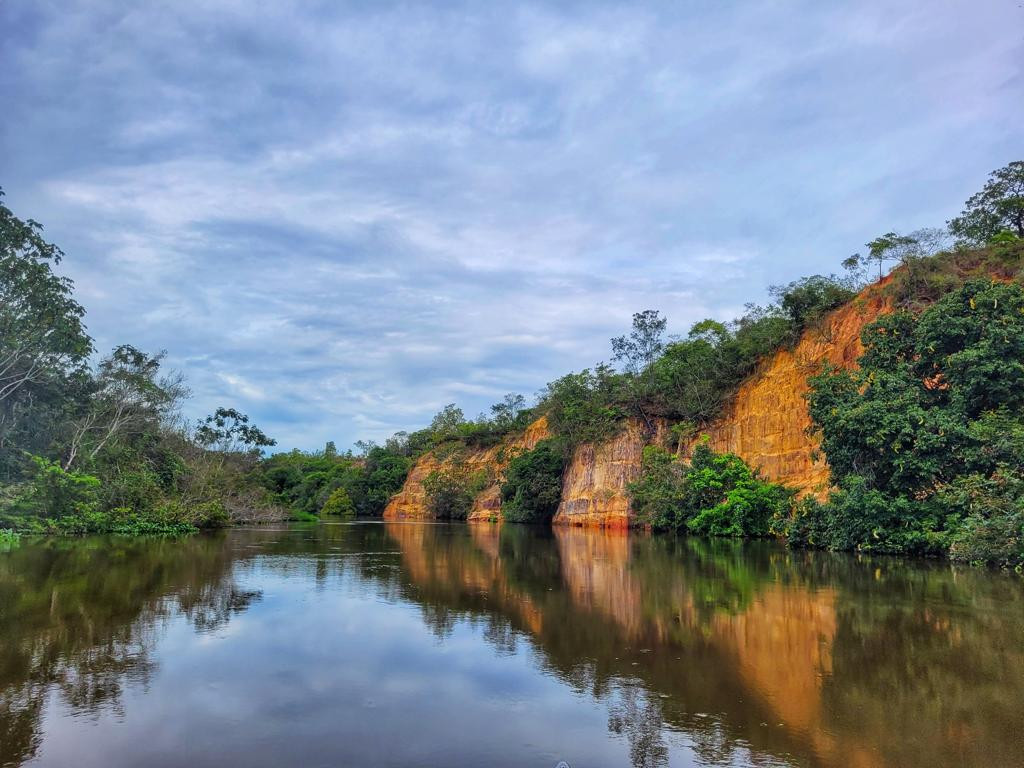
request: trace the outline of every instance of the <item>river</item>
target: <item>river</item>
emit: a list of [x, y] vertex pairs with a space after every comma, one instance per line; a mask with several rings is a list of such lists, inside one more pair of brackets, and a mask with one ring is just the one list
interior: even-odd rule
[[518, 766], [555, 767], [734, 765], [781, 766], [1014, 766], [1024, 764], [1024, 587], [1019, 576], [926, 562], [793, 552], [776, 545], [520, 526], [370, 522], [230, 530], [177, 540], [31, 539], [0, 555], [0, 766], [114, 766]]

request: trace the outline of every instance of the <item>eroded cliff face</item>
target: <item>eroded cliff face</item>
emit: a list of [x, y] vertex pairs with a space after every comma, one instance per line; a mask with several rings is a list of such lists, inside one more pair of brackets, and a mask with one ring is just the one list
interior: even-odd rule
[[[827, 363], [843, 368], [852, 368], [863, 351], [859, 336], [864, 326], [890, 308], [878, 284], [807, 331], [793, 349], [784, 349], [762, 362], [744, 383], [720, 417], [700, 431], [683, 452], [687, 454], [704, 434], [714, 451], [736, 453], [768, 479], [820, 497], [828, 491], [829, 471], [823, 459], [812, 460], [819, 441], [806, 431], [811, 424], [805, 397], [808, 390], [807, 378]], [[636, 418], [627, 420], [621, 432], [603, 444], [583, 444], [574, 449], [564, 475], [562, 497], [553, 522], [558, 525], [623, 528], [633, 525], [627, 486], [640, 475], [644, 446], [664, 440], [668, 425], [661, 420], [649, 424]], [[500, 520], [500, 485], [505, 464], [517, 451], [528, 450], [551, 434], [545, 417], [531, 424], [524, 434], [510, 437], [498, 446], [463, 456], [470, 469], [487, 469], [496, 480], [476, 498], [469, 521]], [[432, 453], [419, 458], [400, 493], [393, 498], [384, 512], [385, 519], [420, 519], [430, 517], [423, 488], [424, 478], [444, 463]]]
[[759, 468], [767, 479], [788, 485], [802, 492], [822, 496], [828, 490], [829, 470], [823, 459], [813, 461], [812, 456], [820, 442], [806, 432], [811, 425], [805, 394], [809, 391], [807, 377], [818, 372], [826, 362], [846, 369], [854, 367], [863, 350], [860, 338], [862, 329], [890, 307], [877, 286], [869, 289], [852, 302], [829, 315], [820, 327], [807, 330], [793, 350], [784, 349], [762, 363], [744, 383], [720, 417], [700, 432], [688, 449], [706, 434], [714, 451], [736, 453], [753, 467]]
[[663, 437], [665, 424], [661, 421], [648, 425], [638, 418], [627, 419], [623, 429], [616, 436], [601, 444], [584, 444], [576, 447], [566, 469], [563, 481], [562, 498], [553, 521], [557, 524], [619, 528], [630, 526], [630, 505], [627, 486], [640, 475], [643, 447]]
[[[863, 327], [888, 309], [888, 303], [876, 285], [852, 302], [829, 315], [819, 326], [805, 332], [794, 349], [783, 349], [762, 363], [742, 385], [721, 416], [703, 429], [684, 450], [685, 454], [706, 434], [714, 451], [736, 453], [771, 481], [787, 484], [801, 492], [823, 496], [828, 488], [829, 470], [823, 459], [812, 460], [819, 441], [806, 432], [811, 423], [805, 396], [809, 389], [806, 379], [827, 363], [843, 368], [852, 368], [863, 351], [860, 336]], [[649, 427], [639, 420], [629, 420], [620, 435], [601, 445], [582, 445], [575, 450], [565, 474], [562, 499], [553, 523], [596, 527], [628, 527], [632, 522], [627, 486], [640, 475], [643, 446], [663, 439], [665, 425], [660, 422]]]
[[[546, 416], [535, 420], [522, 434], [509, 436], [499, 444], [486, 449], [466, 452], [460, 456], [471, 472], [485, 470], [495, 480], [475, 498], [469, 517], [469, 521], [494, 520], [500, 515], [500, 487], [507, 462], [519, 452], [533, 449], [537, 443], [551, 435]], [[442, 467], [451, 458], [439, 458], [435, 452], [429, 452], [418, 459], [407, 477], [402, 489], [389, 502], [383, 514], [384, 520], [411, 519], [430, 519], [432, 515], [427, 506], [423, 482], [431, 472]]]

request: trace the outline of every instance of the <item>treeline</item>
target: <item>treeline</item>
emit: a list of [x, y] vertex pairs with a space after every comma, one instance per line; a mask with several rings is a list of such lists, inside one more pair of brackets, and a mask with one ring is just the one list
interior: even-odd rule
[[[523, 395], [511, 394], [472, 420], [451, 403], [424, 429], [340, 454], [330, 442], [323, 451], [261, 455], [274, 442], [234, 409], [221, 409], [199, 424], [185, 424], [178, 414], [188, 390], [180, 378], [163, 370], [163, 358], [125, 345], [90, 368], [92, 349], [70, 281], [52, 272], [62, 253], [42, 238], [39, 226], [0, 209], [0, 527], [60, 530], [184, 530], [286, 511], [293, 517], [380, 515], [418, 457], [431, 451], [440, 462], [424, 483], [429, 508], [438, 518], [465, 519], [478, 492], [496, 483], [493, 471], [467, 461], [471, 451], [493, 448], [504, 471], [500, 488], [503, 517], [514, 522], [547, 522], [557, 509], [566, 461], [577, 444], [609, 439], [630, 416], [648, 425], [652, 439], [658, 423], [672, 424], [667, 442], [646, 449], [641, 477], [630, 488], [637, 519], [657, 529], [721, 536], [782, 536], [795, 546], [934, 555], [1014, 565], [1024, 562], [1024, 395], [1024, 335], [1021, 267], [1024, 257], [1024, 161], [999, 169], [946, 228], [884, 234], [844, 261], [845, 275], [817, 275], [770, 289], [773, 301], [729, 322], [698, 321], [684, 337], [667, 337], [667, 319], [651, 309], [634, 315], [631, 332], [611, 340], [611, 361], [550, 382], [529, 408]], [[811, 379], [810, 412], [836, 487], [823, 504], [768, 482], [733, 454], [716, 454], [700, 441], [688, 457], [679, 454], [715, 418], [759, 362], [798, 339], [890, 266], [898, 267], [884, 286], [897, 310], [864, 329], [865, 353], [856, 372], [824, 370]], [[505, 455], [504, 441], [544, 414], [554, 436], [519, 455]]]
[[[882, 234], [843, 262], [845, 275], [817, 275], [770, 289], [774, 301], [766, 306], [748, 305], [745, 315], [728, 324], [708, 319], [695, 324], [684, 338], [666, 338], [667, 320], [654, 310], [635, 314], [630, 334], [612, 339], [612, 361], [550, 382], [531, 409], [519, 408], [519, 421], [496, 428], [485, 418], [469, 423], [453, 405], [436, 416], [427, 441], [447, 459], [426, 481], [428, 504], [438, 517], [465, 518], [475, 494], [495, 480], [459, 460], [463, 449], [489, 444], [544, 413], [556, 437], [511, 460], [502, 485], [502, 511], [507, 520], [535, 522], [549, 520], [556, 509], [565, 462], [574, 445], [613, 437], [627, 417], [640, 418], [654, 430], [655, 418], [672, 424], [668, 444], [646, 449], [641, 478], [630, 488], [636, 519], [657, 529], [721, 536], [781, 536], [795, 546], [943, 556], [1017, 566], [1024, 561], [1024, 393], [1024, 317], [1021, 270], [1024, 253], [1024, 161], [995, 171], [985, 186], [945, 228]], [[810, 412], [836, 487], [823, 504], [767, 481], [733, 454], [716, 454], [700, 441], [689, 456], [677, 455], [718, 414], [759, 361], [796, 341], [830, 312], [854, 299], [876, 270], [879, 278], [897, 266], [884, 288], [897, 310], [864, 329], [865, 353], [856, 372], [823, 371], [811, 378]]]
[[40, 224], [19, 218], [0, 201], [0, 528], [10, 531], [172, 533], [225, 524], [232, 520], [277, 515], [268, 495], [248, 478], [263, 449], [275, 442], [233, 408], [222, 408], [195, 425], [182, 420], [179, 409], [190, 393], [181, 376], [166, 370], [163, 353], [150, 354], [130, 345], [120, 345], [94, 365], [90, 363], [95, 349], [84, 323], [85, 310], [74, 297], [72, 281], [54, 272], [64, 254], [43, 238]]
[[[868, 243], [867, 257], [852, 256], [843, 263], [859, 280], [869, 262], [877, 262], [881, 278], [886, 261], [899, 265], [884, 289], [896, 308], [864, 328], [861, 338], [865, 351], [854, 372], [826, 368], [810, 379], [809, 407], [813, 431], [821, 438], [821, 449], [830, 467], [833, 487], [824, 503], [807, 496], [798, 502], [794, 493], [765, 481], [732, 454], [717, 455], [699, 443], [688, 461], [656, 445], [645, 451], [642, 477], [630, 487], [636, 514], [654, 528], [726, 536], [780, 536], [793, 546], [852, 551], [938, 556], [1017, 567], [1024, 565], [1024, 162], [1016, 162], [993, 173], [984, 190], [968, 200], [964, 212], [943, 230], [927, 230], [907, 235], [890, 232]], [[719, 394], [731, 394], [736, 380], [727, 375], [708, 387], [713, 395], [699, 401], [720, 404]], [[689, 409], [682, 424], [688, 436], [697, 433], [708, 416]], [[711, 345], [727, 351], [743, 330], [739, 321], [734, 332]], [[784, 289], [772, 314], [793, 306], [796, 296]], [[664, 356], [647, 363], [648, 377], [655, 382]], [[810, 303], [812, 318], [830, 305]], [[644, 405], [654, 409], [661, 401], [657, 396]]]

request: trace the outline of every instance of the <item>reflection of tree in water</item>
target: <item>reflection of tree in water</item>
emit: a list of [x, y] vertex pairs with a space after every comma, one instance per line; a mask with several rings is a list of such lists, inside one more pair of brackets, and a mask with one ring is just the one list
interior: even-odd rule
[[617, 695], [610, 705], [608, 726], [609, 731], [628, 740], [631, 763], [634, 768], [656, 768], [668, 764], [669, 751], [662, 735], [662, 731], [664, 719], [660, 703], [641, 687], [625, 685], [618, 688]]
[[59, 691], [61, 703], [77, 715], [96, 715], [106, 711], [122, 717], [122, 695], [126, 685], [147, 685], [156, 669], [151, 655], [159, 637], [161, 624], [174, 615], [185, 614], [198, 631], [213, 631], [259, 598], [259, 594], [240, 590], [231, 578], [231, 556], [221, 537], [198, 537], [178, 541], [114, 539], [85, 541], [52, 540], [27, 544], [0, 557], [0, 765], [17, 765], [33, 756], [40, 744], [39, 723], [48, 692]]
[[1024, 688], [1024, 594], [1019, 583], [996, 574], [917, 562], [788, 551], [775, 545], [666, 537], [629, 537], [627, 546], [601, 543], [597, 532], [551, 532], [506, 525], [482, 543], [479, 532], [437, 535], [429, 529], [389, 531], [402, 550], [402, 594], [428, 612], [484, 624], [486, 640], [499, 650], [507, 648], [503, 638], [527, 638], [542, 668], [577, 691], [609, 704], [609, 730], [627, 737], [634, 765], [664, 764], [669, 730], [684, 732], [697, 760], [709, 764], [792, 762], [813, 765], [1014, 764], [1024, 752], [1024, 727], [1019, 704]]

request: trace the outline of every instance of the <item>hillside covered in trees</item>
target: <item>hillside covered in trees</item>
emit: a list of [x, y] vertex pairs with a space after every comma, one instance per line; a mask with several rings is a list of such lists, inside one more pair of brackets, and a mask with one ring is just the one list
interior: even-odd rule
[[[640, 476], [629, 486], [634, 523], [662, 530], [721, 536], [782, 536], [793, 546], [943, 556], [1017, 566], [1024, 557], [1024, 161], [999, 169], [946, 228], [880, 235], [842, 263], [844, 275], [816, 275], [771, 289], [772, 301], [731, 322], [701, 320], [682, 338], [666, 338], [667, 319], [655, 310], [636, 313], [630, 333], [612, 340], [610, 362], [556, 379], [532, 403], [514, 393], [473, 420], [452, 403], [424, 429], [341, 453], [331, 444], [315, 454], [298, 451], [262, 456], [275, 443], [235, 409], [223, 408], [195, 425], [180, 418], [186, 383], [162, 369], [163, 357], [122, 345], [97, 362], [71, 282], [54, 271], [63, 254], [43, 239], [39, 226], [0, 206], [0, 251], [3, 273], [0, 300], [0, 524], [14, 530], [155, 532], [180, 530], [271, 517], [380, 516], [418, 458], [430, 453], [437, 463], [422, 482], [433, 517], [465, 520], [479, 490], [499, 481], [502, 517], [511, 522], [550, 522], [558, 505], [567, 459], [576, 447], [610, 440], [632, 419], [651, 433]], [[863, 355], [853, 370], [823, 368], [810, 377], [809, 413], [832, 477], [832, 491], [820, 499], [771, 482], [733, 453], [717, 453], [698, 438], [762, 361], [816, 329], [830, 313], [854, 301], [866, 286], [883, 291], [890, 310], [863, 329]], [[467, 451], [499, 447], [543, 415], [551, 434], [531, 449], [500, 456], [500, 478], [464, 461]]]

